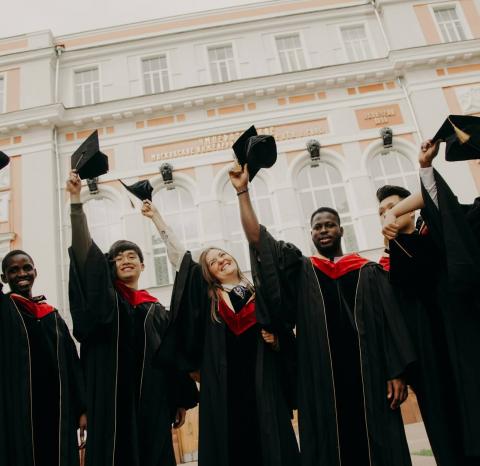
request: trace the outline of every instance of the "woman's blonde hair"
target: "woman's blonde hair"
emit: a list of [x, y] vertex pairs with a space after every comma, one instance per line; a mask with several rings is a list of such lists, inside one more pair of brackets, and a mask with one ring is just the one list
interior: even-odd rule
[[241, 271], [237, 260], [230, 254], [221, 248], [211, 246], [205, 249], [201, 253], [199, 259], [199, 263], [201, 267], [204, 280], [206, 281], [208, 289], [208, 294], [211, 301], [211, 315], [212, 321], [220, 322], [218, 315], [218, 305], [220, 297], [220, 293], [223, 288], [221, 283], [211, 272], [207, 260], [207, 254], [213, 250], [217, 250], [229, 255], [237, 266], [237, 272], [239, 281], [244, 282], [251, 293], [254, 294], [254, 286]]

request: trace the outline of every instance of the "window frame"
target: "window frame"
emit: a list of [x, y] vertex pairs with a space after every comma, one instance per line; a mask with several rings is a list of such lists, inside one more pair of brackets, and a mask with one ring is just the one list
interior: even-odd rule
[[449, 43], [460, 42], [463, 40], [455, 41], [445, 41], [439, 24], [436, 17], [436, 11], [443, 10], [447, 10], [451, 8], [454, 8], [457, 14], [459, 20], [463, 28], [465, 36], [465, 40], [473, 39], [473, 36], [461, 5], [457, 0], [452, 2], [446, 2], [438, 4], [429, 4], [428, 7], [430, 11], [434, 24], [439, 36], [441, 43]]
[[[241, 76], [238, 57], [235, 41], [231, 40], [233, 41], [227, 42], [212, 43], [205, 45], [205, 53], [208, 72], [209, 76], [210, 84], [219, 84], [226, 83], [239, 80]], [[210, 49], [220, 48], [230, 46], [232, 49], [232, 55], [234, 70], [235, 68], [236, 78], [234, 79], [230, 79], [226, 81], [214, 81], [212, 74], [210, 61], [209, 54]]]
[[[345, 197], [349, 209], [347, 215], [339, 213], [342, 225], [344, 227], [344, 216], [350, 217], [350, 221], [346, 222], [348, 226], [352, 227], [355, 238], [356, 245], [356, 249], [351, 251], [347, 249], [345, 239], [342, 237], [342, 247], [349, 253], [359, 252], [362, 248], [363, 237], [358, 224], [358, 215], [354, 208], [355, 204], [352, 195], [348, 180], [343, 176], [342, 169], [327, 156], [327, 159], [323, 159], [319, 164], [325, 164], [336, 170], [341, 178], [342, 183], [335, 183], [326, 185], [333, 198], [333, 187], [343, 186]], [[305, 220], [303, 216], [304, 210], [300, 193], [305, 192], [305, 188], [301, 189], [298, 179], [301, 172], [307, 168], [312, 168], [309, 159], [304, 159], [303, 163], [299, 163], [292, 174], [293, 187], [295, 191], [298, 208], [300, 224], [301, 228], [305, 231], [309, 252], [314, 247], [310, 236], [311, 227], [309, 220], [308, 214]], [[315, 189], [310, 186], [307, 191], [311, 193], [322, 188]], [[321, 207], [314, 203], [315, 208]], [[333, 208], [337, 210], [335, 206]]]
[[[170, 56], [169, 52], [165, 51], [166, 52], [159, 52], [146, 55], [139, 57], [140, 77], [141, 75], [142, 87], [143, 95], [153, 95], [161, 93], [165, 93], [173, 90], [172, 83], [172, 77], [170, 69]], [[145, 83], [143, 67], [143, 61], [149, 60], [161, 57], [161, 56], [165, 56], [167, 66], [166, 71], [167, 72], [169, 89], [167, 90], [162, 90], [158, 92], [152, 93], [147, 93], [145, 87]]]
[[[174, 282], [176, 271], [174, 267], [170, 262], [168, 258], [165, 242], [162, 239], [161, 242], [164, 246], [165, 250], [163, 255], [166, 259], [167, 271], [169, 279], [168, 283], [162, 284], [157, 280], [155, 262], [155, 250], [154, 237], [157, 236], [161, 239], [160, 234], [153, 223], [149, 222], [147, 234], [148, 234], [150, 247], [151, 267], [152, 273], [149, 275], [154, 288], [171, 287]], [[184, 190], [191, 196], [193, 207], [191, 211], [196, 213], [197, 217], [197, 238], [198, 248], [192, 251], [201, 251], [203, 248], [203, 242], [202, 221], [200, 213], [198, 209], [198, 203], [195, 202], [195, 192], [188, 186], [176, 182], [174, 190]], [[183, 228], [181, 232], [173, 231], [186, 251], [190, 251], [193, 240], [187, 242], [184, 237], [184, 231]], [[166, 186], [154, 187], [152, 195], [153, 200], [157, 194], [158, 196], [163, 190], [167, 191]], [[169, 213], [164, 214], [168, 228], [170, 226], [168, 219]], [[179, 211], [175, 211], [174, 214], [184, 214], [183, 210]]]
[[[103, 102], [102, 83], [102, 68], [99, 63], [91, 63], [93, 64], [83, 65], [72, 69], [73, 94], [73, 101], [75, 107], [83, 107]], [[77, 73], [89, 71], [98, 68], [99, 97], [98, 102], [87, 104], [78, 105], [76, 101], [76, 87], [77, 85], [75, 81], [75, 77]]]
[[7, 73], [3, 72], [0, 72], [0, 80], [3, 84], [2, 95], [3, 93], [3, 101], [1, 106], [0, 107], [0, 114], [8, 112], [7, 111]]
[[[311, 68], [310, 58], [308, 52], [303, 35], [303, 31], [285, 31], [287, 32], [278, 33], [273, 35], [273, 47], [275, 51], [277, 61], [280, 73], [287, 73], [303, 71], [307, 69]], [[288, 38], [286, 37], [298, 35], [305, 63], [305, 68], [301, 68], [298, 70], [294, 70], [284, 71], [281, 64], [280, 53], [278, 46], [277, 39]]]
[[[342, 49], [344, 55], [345, 63], [355, 63], [363, 61], [372, 60], [378, 58], [377, 50], [367, 21], [355, 21], [353, 22], [341, 23], [337, 25], [337, 31], [341, 44]], [[342, 31], [344, 29], [353, 28], [359, 26], [363, 26], [365, 33], [366, 38], [370, 47], [371, 57], [363, 60], [358, 60], [352, 61], [349, 59], [346, 45]]]

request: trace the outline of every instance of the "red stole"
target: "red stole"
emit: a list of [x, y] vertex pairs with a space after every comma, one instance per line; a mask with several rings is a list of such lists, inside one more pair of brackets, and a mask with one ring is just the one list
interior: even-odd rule
[[220, 299], [218, 305], [218, 311], [225, 323], [236, 336], [240, 335], [257, 323], [255, 311], [255, 302], [253, 299], [245, 305], [239, 312], [235, 313], [227, 304], [223, 299]]
[[352, 271], [360, 269], [364, 265], [370, 261], [356, 254], [349, 254], [341, 257], [337, 262], [333, 262], [327, 259], [320, 258], [312, 255], [310, 258], [313, 265], [332, 279], [337, 279], [346, 274]]
[[32, 300], [11, 292], [10, 296], [18, 306], [27, 311], [33, 316], [38, 319], [40, 319], [46, 316], [55, 311], [54, 307], [45, 302], [44, 295], [37, 298], [36, 302], [34, 297]]
[[136, 290], [129, 287], [122, 282], [118, 280], [115, 281], [115, 286], [120, 295], [131, 305], [135, 307], [141, 304], [146, 303], [152, 303], [159, 302], [157, 298], [153, 296], [145, 290]]
[[382, 256], [379, 261], [379, 265], [386, 271], [390, 271], [390, 257], [384, 256]]

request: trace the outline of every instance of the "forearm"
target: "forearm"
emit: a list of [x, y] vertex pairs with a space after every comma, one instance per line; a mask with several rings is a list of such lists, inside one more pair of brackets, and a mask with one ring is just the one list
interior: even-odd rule
[[249, 193], [248, 191], [243, 193], [238, 196], [239, 200], [239, 204], [241, 220], [243, 229], [247, 238], [248, 242], [254, 245], [258, 244], [260, 240], [260, 225], [250, 199]]
[[178, 272], [185, 252], [185, 249], [178, 238], [170, 227], [166, 223], [159, 213], [157, 213], [151, 218], [160, 236], [165, 243], [167, 250], [167, 255], [169, 260]]
[[419, 192], [411, 195], [401, 201], [392, 208], [391, 212], [397, 217], [401, 216], [408, 213], [421, 209], [425, 206], [422, 194]]
[[[72, 249], [76, 260], [79, 267], [82, 268], [86, 262], [87, 255], [91, 245], [92, 241], [88, 227], [87, 219], [83, 210], [83, 206], [80, 202], [71, 204], [71, 215], [72, 237]], [[72, 199], [73, 201], [78, 199]]]

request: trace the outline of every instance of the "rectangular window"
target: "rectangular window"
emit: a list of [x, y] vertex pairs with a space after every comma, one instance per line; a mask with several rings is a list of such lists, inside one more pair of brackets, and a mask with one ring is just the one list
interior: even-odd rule
[[456, 6], [449, 6], [434, 8], [435, 19], [436, 19], [442, 38], [444, 42], [452, 42], [466, 40], [466, 35], [460, 18], [459, 18]]
[[341, 33], [347, 58], [351, 62], [366, 60], [372, 58], [373, 56], [371, 48], [364, 24], [344, 27], [341, 28]]
[[94, 104], [100, 101], [100, 88], [99, 71], [98, 67], [94, 67], [74, 72], [75, 94], [75, 102], [76, 106], [82, 106]]
[[5, 94], [5, 80], [3, 76], [0, 76], [0, 113], [3, 113], [5, 110], [5, 99], [6, 101]]
[[236, 71], [232, 45], [228, 45], [224, 46], [208, 47], [208, 57], [211, 76], [213, 83], [230, 81], [237, 79], [237, 75]]
[[276, 44], [282, 72], [287, 72], [301, 70], [306, 68], [306, 62], [299, 34], [290, 34], [292, 35], [277, 37], [276, 40]]
[[170, 89], [167, 61], [166, 55], [161, 55], [157, 57], [145, 59], [142, 60], [142, 65], [144, 88], [146, 94], [152, 94], [169, 91]]

